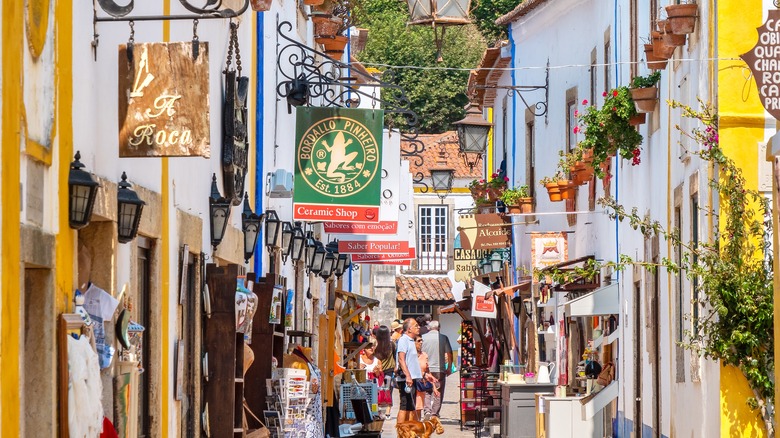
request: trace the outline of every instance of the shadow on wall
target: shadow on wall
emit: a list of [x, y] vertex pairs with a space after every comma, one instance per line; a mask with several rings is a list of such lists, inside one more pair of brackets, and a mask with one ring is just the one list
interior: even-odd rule
[[763, 437], [767, 436], [761, 416], [758, 410], [752, 411], [747, 403], [747, 398], [754, 396], [745, 377], [735, 366], [721, 366], [720, 396], [721, 416], [721, 436], [738, 437]]

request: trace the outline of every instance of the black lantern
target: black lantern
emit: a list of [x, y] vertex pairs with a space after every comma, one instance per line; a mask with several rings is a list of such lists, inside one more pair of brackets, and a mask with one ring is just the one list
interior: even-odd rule
[[324, 245], [319, 241], [315, 241], [315, 247], [314, 251], [312, 255], [311, 263], [308, 270], [316, 275], [320, 273], [323, 268], [324, 261], [326, 253]]
[[68, 213], [69, 215], [69, 226], [74, 229], [80, 229], [89, 224], [96, 197], [97, 191], [100, 186], [98, 182], [87, 172], [82, 170], [85, 166], [80, 161], [81, 156], [79, 151], [77, 151], [71, 164], [68, 181], [69, 197]]
[[295, 225], [293, 229], [292, 242], [290, 255], [293, 261], [296, 262], [300, 261], [303, 255], [304, 250], [306, 241], [303, 231], [302, 227], [301, 222], [295, 222]]
[[209, 199], [210, 217], [210, 225], [211, 243], [215, 251], [223, 239], [228, 222], [232, 203], [230, 199], [222, 197], [218, 189], [217, 183], [216, 174], [213, 174], [212, 181], [211, 194]]
[[278, 238], [281, 222], [277, 214], [274, 210], [267, 210], [265, 216], [265, 244], [269, 249], [276, 247], [276, 243]]
[[331, 275], [336, 264], [336, 258], [332, 252], [326, 250], [326, 252], [319, 275], [324, 279], [328, 279]]
[[338, 258], [336, 262], [336, 266], [334, 269], [334, 274], [340, 278], [349, 267], [348, 265], [349, 259], [349, 254], [339, 254]]
[[309, 269], [312, 264], [313, 256], [317, 246], [314, 238], [313, 237], [313, 231], [310, 230], [306, 232], [306, 236], [304, 246], [304, 263], [306, 268]]
[[248, 194], [245, 192], [244, 205], [242, 215], [242, 229], [244, 236], [244, 249], [245, 263], [247, 263], [254, 253], [260, 229], [263, 219], [262, 215], [258, 215], [253, 212], [252, 211], [249, 205]]
[[292, 244], [293, 228], [291, 222], [282, 222], [281, 243], [281, 253], [283, 261], [286, 263], [288, 257], [290, 253]]
[[454, 170], [449, 168], [430, 169], [433, 190], [442, 200], [451, 192], [452, 188], [454, 174]]
[[511, 303], [514, 315], [515, 315], [518, 319], [523, 309], [523, 301], [521, 297], [517, 296], [512, 298]]
[[532, 316], [532, 311], [533, 311], [532, 307], [532, 303], [530, 299], [524, 299], [523, 302], [524, 311], [529, 318]]
[[132, 241], [136, 236], [143, 208], [145, 202], [139, 198], [135, 191], [130, 188], [131, 186], [127, 181], [127, 177], [125, 172], [123, 172], [118, 187], [117, 201], [118, 219], [118, 242], [125, 243]]
[[459, 152], [467, 166], [472, 169], [478, 164], [486, 150], [488, 135], [493, 124], [482, 117], [482, 113], [477, 105], [470, 102], [466, 107], [466, 117], [463, 119], [454, 123], [458, 134]]

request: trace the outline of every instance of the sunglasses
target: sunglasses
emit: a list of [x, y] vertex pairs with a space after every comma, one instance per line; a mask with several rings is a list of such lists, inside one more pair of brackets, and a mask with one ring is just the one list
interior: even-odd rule
[[420, 340], [417, 340], [414, 342], [418, 343], [422, 343], [424, 341]]

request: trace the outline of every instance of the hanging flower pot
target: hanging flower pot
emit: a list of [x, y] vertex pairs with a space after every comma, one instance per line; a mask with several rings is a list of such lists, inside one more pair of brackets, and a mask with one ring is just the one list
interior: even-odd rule
[[687, 4], [674, 4], [666, 6], [667, 19], [670, 24], [672, 33], [680, 35], [681, 34], [692, 34], [695, 28], [696, 19], [698, 15], [698, 5], [695, 3], [691, 3]]
[[646, 113], [641, 113], [641, 112], [629, 118], [629, 124], [633, 126], [637, 126], [646, 123]]
[[658, 26], [662, 41], [665, 45], [678, 47], [684, 45], [686, 41], [686, 34], [680, 34], [680, 35], [672, 33], [670, 21], [666, 20], [658, 21]]
[[654, 56], [664, 59], [668, 59], [672, 57], [676, 46], [670, 45], [665, 44], [662, 38], [662, 34], [656, 31], [652, 31], [651, 34], [652, 39], [653, 51]]
[[516, 205], [508, 205], [504, 206], [506, 207], [507, 214], [522, 214], [522, 210], [520, 205]]
[[472, 198], [475, 200], [484, 198], [486, 193], [486, 189], [483, 187], [471, 187], [470, 190]]
[[562, 201], [561, 192], [557, 182], [549, 183], [544, 185], [548, 191], [549, 198], [551, 202], [558, 202]]
[[519, 199], [520, 202], [519, 206], [522, 214], [529, 214], [534, 212], [534, 207], [533, 203], [534, 199], [533, 197], [524, 197]]
[[572, 180], [573, 184], [578, 185], [583, 185], [589, 182], [593, 175], [593, 167], [583, 162], [578, 162], [570, 168], [570, 173]]
[[251, 0], [251, 4], [252, 10], [262, 12], [270, 10], [271, 4], [272, 4], [272, 0]]
[[324, 0], [303, 0], [303, 3], [306, 5], [315, 6], [322, 5], [324, 2]]
[[658, 99], [657, 94], [658, 91], [657, 87], [648, 87], [646, 88], [632, 88], [631, 90], [632, 98], [636, 107], [637, 112], [644, 113], [653, 112], [655, 108]]
[[570, 180], [558, 180], [558, 184], [562, 199], [574, 199], [576, 196], [576, 189], [577, 185], [576, 185]]
[[498, 188], [491, 187], [487, 188], [487, 195], [488, 199], [492, 202], [494, 202], [498, 201], [502, 194], [504, 190], [499, 188]]
[[655, 56], [652, 44], [645, 44], [644, 47], [645, 52], [645, 56], [647, 63], [648, 68], [654, 70], [662, 70], [666, 68], [668, 61], [667, 59]]
[[336, 36], [342, 23], [340, 20], [328, 18], [323, 18], [321, 17], [314, 21], [314, 35], [317, 37], [327, 37]]

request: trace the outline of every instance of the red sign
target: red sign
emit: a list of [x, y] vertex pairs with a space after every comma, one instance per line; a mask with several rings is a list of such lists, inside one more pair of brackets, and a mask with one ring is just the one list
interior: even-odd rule
[[374, 254], [353, 254], [352, 259], [353, 262], [366, 263], [376, 261], [388, 261], [395, 260], [400, 261], [407, 260], [412, 260], [416, 258], [416, 248], [409, 248], [408, 252], [404, 253], [396, 253]]
[[359, 263], [365, 264], [382, 265], [388, 265], [401, 266], [410, 267], [412, 260], [401, 260], [395, 259], [397, 260], [384, 260], [364, 261]]
[[398, 221], [381, 221], [377, 223], [365, 223], [343, 222], [324, 222], [324, 230], [326, 233], [349, 234], [368, 234], [372, 235], [379, 234], [396, 234], [398, 227]]
[[495, 311], [495, 304], [492, 298], [488, 299], [483, 295], [477, 295], [476, 298], [475, 309], [479, 311], [487, 312], [491, 312]]
[[354, 241], [340, 240], [338, 248], [340, 253], [351, 254], [374, 254], [397, 253], [404, 253], [409, 251], [409, 245], [408, 241]]
[[294, 208], [294, 220], [317, 221], [343, 221], [347, 220], [357, 222], [378, 222], [379, 215], [379, 211], [378, 207], [353, 206], [348, 205], [334, 206], [326, 206], [315, 204], [311, 204], [295, 203]]
[[756, 83], [762, 105], [776, 119], [780, 120], [780, 59], [780, 14], [780, 10], [773, 9], [768, 11], [767, 21], [758, 29], [758, 42], [751, 50], [741, 56], [751, 70]]

